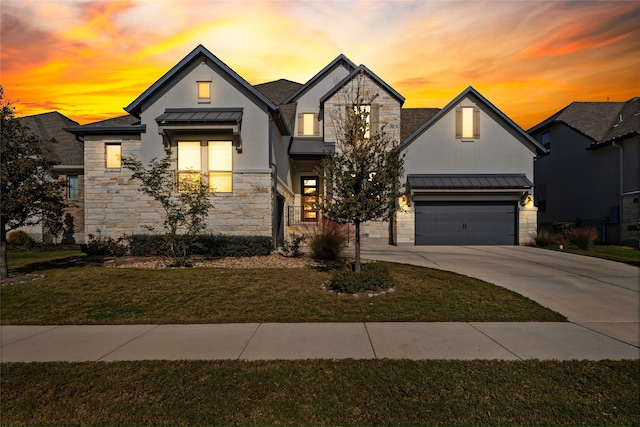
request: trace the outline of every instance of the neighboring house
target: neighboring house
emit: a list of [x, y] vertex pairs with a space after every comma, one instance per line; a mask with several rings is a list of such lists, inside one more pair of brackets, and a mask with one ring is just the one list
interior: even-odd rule
[[574, 221], [581, 226], [593, 226], [597, 228], [602, 242], [638, 246], [640, 239], [640, 98], [636, 97], [626, 102], [574, 102], [534, 127], [527, 131], [550, 151], [535, 162], [536, 190], [537, 205], [539, 209], [539, 227], [550, 229], [555, 221]]
[[30, 129], [30, 133], [40, 138], [43, 151], [55, 162], [52, 166], [52, 177], [66, 182], [65, 201], [68, 207], [65, 211], [63, 234], [53, 237], [43, 224], [21, 228], [35, 239], [40, 241], [62, 243], [84, 243], [84, 169], [83, 146], [72, 134], [63, 130], [65, 128], [78, 125], [78, 123], [57, 112], [51, 112], [29, 116], [21, 117], [16, 120]]
[[[525, 244], [535, 231], [536, 209], [525, 202], [533, 187], [533, 157], [546, 150], [471, 87], [442, 109], [402, 109], [404, 98], [364, 65], [357, 66], [341, 54], [303, 85], [283, 79], [253, 86], [200, 45], [125, 108], [130, 115], [66, 129], [84, 140], [85, 186], [85, 233], [113, 237], [146, 232], [151, 228], [162, 230], [162, 217], [157, 204], [137, 191], [138, 184], [129, 180], [131, 172], [121, 167], [121, 157], [136, 157], [145, 162], [171, 153], [179, 180], [190, 179], [194, 172], [207, 173], [214, 206], [207, 220], [207, 232], [235, 235], [267, 235], [278, 245], [292, 232], [300, 232], [319, 221], [318, 200], [325, 193], [321, 172], [323, 158], [336, 148], [335, 122], [348, 106], [352, 93], [357, 87], [377, 96], [368, 107], [370, 114], [369, 130], [374, 133], [383, 126], [391, 137], [401, 141], [408, 158], [403, 179], [411, 191], [402, 210], [391, 222], [369, 223], [363, 229], [365, 235], [405, 244]], [[431, 237], [432, 230], [416, 217], [433, 215], [434, 209], [449, 208], [447, 215], [463, 214], [463, 222], [451, 226], [451, 238]], [[470, 137], [462, 126], [456, 136], [458, 107], [461, 122], [473, 121]], [[440, 229], [446, 222], [436, 219]], [[467, 233], [463, 237], [457, 225]], [[473, 180], [462, 185], [459, 180]]]

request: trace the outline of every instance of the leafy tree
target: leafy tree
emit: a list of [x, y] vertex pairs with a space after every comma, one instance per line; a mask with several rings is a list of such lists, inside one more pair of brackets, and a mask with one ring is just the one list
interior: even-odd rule
[[325, 178], [326, 197], [321, 204], [321, 208], [326, 215], [335, 220], [355, 224], [355, 271], [360, 273], [360, 227], [362, 223], [373, 220], [389, 220], [396, 207], [396, 198], [400, 196], [399, 179], [403, 171], [404, 159], [397, 151], [398, 141], [392, 139], [386, 132], [383, 125], [377, 132], [370, 128], [370, 108], [378, 94], [369, 95], [360, 81], [353, 91], [344, 93], [345, 107], [332, 119], [336, 134], [335, 153], [324, 159], [323, 170]]
[[52, 161], [43, 149], [42, 141], [14, 117], [14, 108], [10, 102], [4, 102], [3, 90], [0, 85], [1, 126], [0, 131], [0, 193], [2, 200], [0, 206], [0, 278], [8, 278], [8, 266], [6, 256], [7, 233], [15, 229], [44, 222], [51, 228], [57, 229], [62, 220], [63, 213], [66, 206], [64, 200], [64, 182], [53, 179], [50, 173]]
[[178, 187], [176, 172], [173, 168], [170, 154], [167, 154], [162, 160], [152, 159], [148, 167], [144, 167], [139, 159], [123, 158], [123, 166], [133, 172], [130, 180], [138, 180], [141, 184], [139, 191], [149, 196], [158, 202], [164, 211], [165, 217], [164, 223], [166, 241], [177, 265], [182, 266], [186, 265], [187, 261], [189, 241], [205, 229], [205, 219], [213, 206], [209, 198], [209, 190], [205, 176], [199, 174], [199, 179], [180, 181], [180, 191], [176, 191]]

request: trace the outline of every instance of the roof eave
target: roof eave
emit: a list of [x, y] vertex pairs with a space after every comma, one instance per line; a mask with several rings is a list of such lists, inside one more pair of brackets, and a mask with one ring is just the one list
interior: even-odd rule
[[140, 134], [146, 132], [146, 125], [135, 125], [131, 126], [85, 126], [66, 128], [62, 129], [75, 135], [125, 135]]
[[343, 54], [341, 54], [333, 60], [297, 90], [283, 101], [282, 104], [286, 104], [292, 102], [296, 100], [303, 94], [311, 88], [327, 74], [330, 72], [342, 62], [344, 62], [351, 70], [350, 72], [357, 68], [356, 64], [354, 63], [348, 58]]

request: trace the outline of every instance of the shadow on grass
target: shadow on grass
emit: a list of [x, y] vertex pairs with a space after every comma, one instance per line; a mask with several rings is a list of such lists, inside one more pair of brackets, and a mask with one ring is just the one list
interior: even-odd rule
[[75, 256], [43, 261], [29, 263], [25, 265], [13, 268], [10, 267], [10, 275], [16, 275], [35, 274], [43, 271], [64, 269], [81, 266], [102, 266], [106, 257], [100, 256], [93, 256], [75, 255]]

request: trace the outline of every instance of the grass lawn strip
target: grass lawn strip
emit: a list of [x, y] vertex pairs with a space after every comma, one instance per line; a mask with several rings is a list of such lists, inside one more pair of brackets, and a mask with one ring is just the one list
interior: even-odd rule
[[594, 245], [588, 250], [581, 250], [571, 246], [564, 249], [564, 251], [580, 255], [601, 258], [614, 261], [621, 262], [640, 267], [640, 250], [625, 246]]
[[1, 399], [2, 425], [586, 425], [638, 425], [640, 418], [639, 361], [568, 362], [540, 361], [509, 362], [501, 361], [465, 361], [346, 360], [342, 361], [274, 361], [266, 362], [210, 361], [1, 364]]
[[214, 268], [160, 269], [110, 268], [91, 266], [60, 266], [38, 271], [47, 277], [26, 283], [2, 286], [0, 317], [2, 324], [166, 324], [211, 323], [311, 322], [435, 321], [452, 322], [495, 321], [566, 321], [565, 317], [544, 307], [516, 293], [483, 281], [454, 273], [403, 264], [386, 263], [395, 284], [395, 292], [368, 298], [340, 295], [321, 289], [331, 276], [330, 272], [313, 269], [239, 269]]

